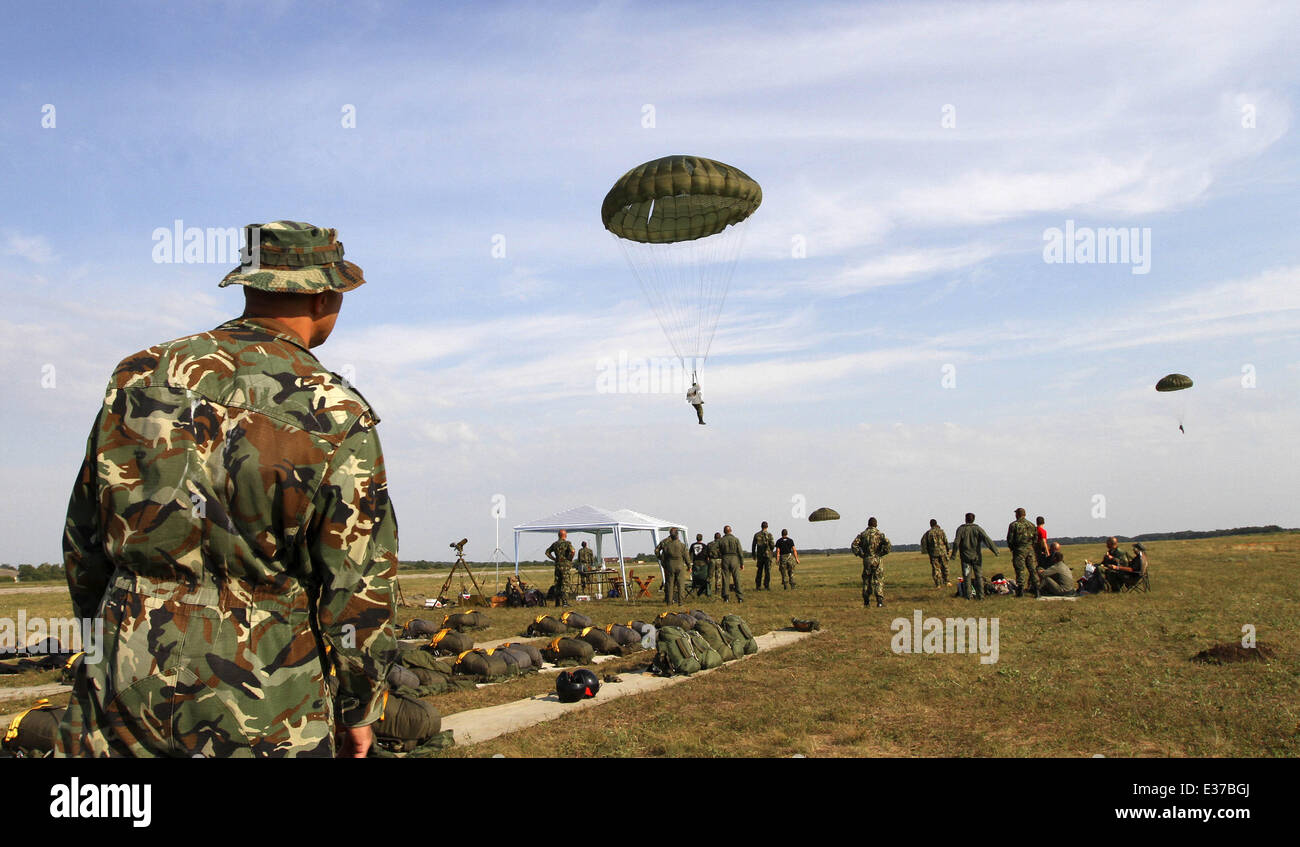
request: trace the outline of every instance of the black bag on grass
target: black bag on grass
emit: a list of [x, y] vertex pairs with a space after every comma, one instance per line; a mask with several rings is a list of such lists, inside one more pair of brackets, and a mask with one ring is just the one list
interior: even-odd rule
[[688, 631], [694, 628], [697, 619], [687, 613], [663, 612], [658, 615], [655, 621], [656, 626], [660, 628], [667, 626], [676, 627]]
[[600, 628], [593, 626], [588, 626], [582, 630], [578, 637], [585, 641], [593, 647], [595, 651], [604, 655], [623, 655], [622, 646], [611, 635]]
[[466, 612], [452, 613], [445, 616], [442, 624], [443, 628], [450, 628], [460, 632], [484, 629], [490, 626], [487, 617], [476, 610]]
[[541, 665], [540, 660], [535, 663], [533, 657], [529, 652], [514, 646], [503, 645], [495, 648], [494, 652], [499, 653], [515, 664], [521, 673], [534, 672], [540, 669]]
[[380, 719], [373, 724], [376, 743], [388, 750], [396, 752], [408, 752], [425, 743], [441, 732], [441, 718], [437, 709], [427, 701], [389, 692], [385, 696], [384, 710]]
[[606, 626], [604, 631], [609, 635], [621, 646], [629, 646], [641, 649], [642, 635], [631, 627], [620, 624], [614, 623]]
[[590, 664], [594, 657], [594, 648], [587, 642], [577, 638], [563, 637], [557, 637], [539, 651], [547, 661], [556, 664]]
[[547, 614], [543, 614], [536, 617], [526, 630], [525, 635], [530, 636], [544, 636], [557, 635], [567, 631], [567, 627], [559, 620]]
[[627, 624], [628, 627], [641, 635], [641, 641], [643, 649], [656, 649], [658, 629], [654, 625], [643, 621], [634, 620]]
[[560, 620], [570, 629], [581, 630], [594, 625], [594, 621], [588, 616], [576, 611], [566, 611], [561, 615]]
[[458, 658], [453, 671], [458, 674], [490, 678], [500, 678], [515, 675], [518, 669], [517, 665], [510, 662], [503, 656], [489, 650], [480, 649], [463, 652]]
[[385, 679], [390, 690], [395, 690], [403, 688], [415, 689], [420, 687], [421, 683], [419, 676], [413, 671], [400, 664], [394, 663], [390, 667]]
[[408, 621], [403, 630], [402, 638], [424, 638], [431, 637], [439, 631], [440, 627], [430, 621], [417, 618]]
[[508, 642], [501, 645], [501, 648], [508, 648], [514, 652], [522, 652], [528, 655], [532, 666], [538, 668], [542, 667], [544, 660], [539, 649], [534, 645], [530, 643], [516, 642]]
[[708, 621], [716, 624], [717, 623], [715, 619], [705, 611], [699, 609], [690, 611], [690, 615], [698, 620]]
[[[722, 629], [732, 637], [733, 641], [737, 639], [743, 640], [743, 653], [747, 655], [757, 653], [758, 646], [747, 623], [740, 616], [733, 614], [727, 614], [721, 622]], [[736, 653], [738, 658], [740, 653]]]
[[53, 707], [43, 698], [35, 706], [21, 713], [11, 720], [3, 741], [3, 749], [11, 755], [20, 757], [35, 758], [43, 757], [53, 751], [58, 734], [58, 727], [65, 711], [65, 707]]
[[426, 649], [438, 655], [457, 655], [474, 647], [473, 637], [448, 628], [444, 628], [434, 635]]

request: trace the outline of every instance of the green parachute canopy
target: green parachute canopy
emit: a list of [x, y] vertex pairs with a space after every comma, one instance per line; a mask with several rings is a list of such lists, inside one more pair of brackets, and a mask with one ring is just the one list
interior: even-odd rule
[[1168, 392], [1184, 390], [1192, 387], [1193, 382], [1188, 376], [1181, 374], [1173, 373], [1165, 376], [1158, 381], [1156, 385], [1156, 390], [1162, 392]]
[[737, 168], [710, 159], [684, 155], [674, 155], [644, 163], [630, 170], [617, 181], [605, 197], [601, 212], [604, 227], [620, 238], [642, 243], [672, 243], [692, 240], [714, 235], [749, 217], [761, 204], [762, 192], [758, 183]]
[[750, 217], [762, 201], [761, 187], [743, 171], [716, 161], [695, 156], [675, 155], [644, 163], [625, 173], [606, 194], [601, 211], [602, 221], [623, 252], [673, 350], [692, 371], [707, 358], [743, 241], [745, 226], [736, 226]]
[[809, 515], [808, 520], [812, 522], [839, 520], [840, 516], [836, 511], [828, 507], [822, 507], [817, 509]]

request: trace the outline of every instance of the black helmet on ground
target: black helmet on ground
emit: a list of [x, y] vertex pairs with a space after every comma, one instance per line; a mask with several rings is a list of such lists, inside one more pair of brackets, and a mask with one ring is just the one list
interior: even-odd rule
[[586, 668], [580, 668], [573, 671], [564, 671], [559, 674], [556, 680], [556, 691], [560, 702], [576, 702], [582, 699], [594, 697], [600, 687], [600, 682], [592, 671]]

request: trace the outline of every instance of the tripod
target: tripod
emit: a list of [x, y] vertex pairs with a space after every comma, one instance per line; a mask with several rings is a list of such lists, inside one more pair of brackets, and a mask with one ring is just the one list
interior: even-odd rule
[[486, 605], [487, 601], [474, 575], [465, 560], [463, 551], [464, 542], [450, 545], [457, 550], [457, 558], [441, 588], [437, 600], [446, 606], [447, 602], [447, 591], [458, 569], [463, 569], [475, 588], [478, 605]]

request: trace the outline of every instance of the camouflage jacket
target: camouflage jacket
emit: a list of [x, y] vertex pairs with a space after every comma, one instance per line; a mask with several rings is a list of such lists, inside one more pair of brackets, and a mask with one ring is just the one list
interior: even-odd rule
[[706, 543], [706, 554], [710, 560], [719, 560], [721, 556], [720, 546], [721, 544], [721, 539], [716, 539]]
[[545, 553], [547, 557], [553, 560], [556, 565], [569, 565], [573, 561], [575, 553], [572, 543], [566, 539], [554, 541], [546, 550]]
[[754, 535], [751, 548], [751, 556], [756, 559], [763, 558], [770, 558], [774, 549], [775, 543], [775, 539], [771, 532], [765, 530], [761, 530]]
[[150, 347], [121, 361], [108, 384], [69, 503], [62, 548], [71, 598], [78, 617], [104, 617], [104, 662], [84, 663], [60, 731], [59, 753], [74, 755], [332, 756], [334, 723], [362, 727], [381, 717], [385, 676], [396, 652], [391, 587], [397, 568], [397, 531], [374, 414], [364, 399], [318, 362], [297, 337], [272, 320], [240, 318], [207, 332]]
[[589, 547], [582, 547], [577, 552], [577, 561], [579, 565], [585, 568], [589, 568], [594, 565], [595, 558], [593, 550]]
[[870, 560], [879, 561], [880, 557], [887, 555], [891, 547], [890, 543], [884, 533], [876, 527], [868, 527], [855, 538], [851, 548], [854, 554], [864, 559], [864, 563]]
[[1008, 548], [1014, 551], [1031, 549], [1038, 534], [1036, 526], [1025, 518], [1021, 518], [1009, 524], [1006, 541]]
[[922, 550], [927, 556], [944, 559], [948, 559], [948, 547], [949, 543], [944, 530], [940, 527], [933, 527], [923, 536], [921, 544]]

